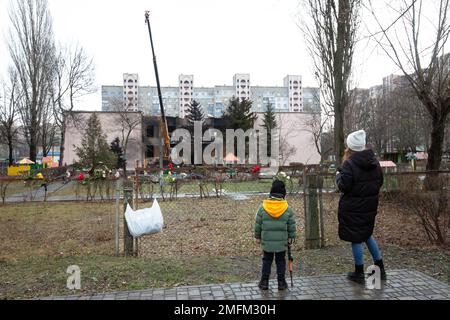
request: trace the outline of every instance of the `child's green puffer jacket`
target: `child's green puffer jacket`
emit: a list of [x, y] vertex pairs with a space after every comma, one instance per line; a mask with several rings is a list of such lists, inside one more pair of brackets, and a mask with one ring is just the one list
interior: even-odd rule
[[282, 252], [287, 251], [288, 239], [296, 239], [296, 225], [293, 211], [289, 206], [287, 201], [282, 199], [277, 199], [271, 198], [263, 202], [263, 204], [256, 214], [255, 231], [255, 238], [260, 239], [263, 251], [268, 252]]

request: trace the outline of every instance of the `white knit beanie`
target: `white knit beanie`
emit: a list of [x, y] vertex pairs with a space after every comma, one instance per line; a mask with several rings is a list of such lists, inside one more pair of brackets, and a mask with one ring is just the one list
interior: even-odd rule
[[349, 135], [347, 139], [347, 144], [348, 148], [354, 151], [359, 152], [364, 151], [366, 148], [366, 132], [363, 130], [359, 130], [361, 131], [354, 132]]

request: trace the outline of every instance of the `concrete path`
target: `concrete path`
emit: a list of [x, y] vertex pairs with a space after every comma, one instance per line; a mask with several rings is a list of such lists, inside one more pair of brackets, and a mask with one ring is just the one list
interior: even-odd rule
[[[43, 186], [32, 192], [32, 199], [30, 199], [30, 192], [26, 191], [11, 195], [6, 198], [6, 203], [12, 203], [35, 202], [44, 202], [45, 192]], [[62, 197], [55, 196], [57, 197], [51, 196], [51, 192], [52, 193], [62, 190], [66, 188], [72, 188], [75, 182], [71, 182], [64, 184], [61, 182], [57, 182], [48, 184], [47, 189], [47, 201], [51, 202], [53, 198], [58, 199]], [[69, 196], [69, 200], [76, 197]], [[61, 199], [56, 201], [63, 201]], [[65, 196], [61, 198], [66, 198]]]
[[[30, 202], [27, 192], [17, 194], [7, 197], [5, 203], [12, 203], [35, 202], [44, 202], [44, 191], [40, 189], [36, 194]], [[254, 192], [230, 192], [220, 197], [222, 198], [228, 198], [237, 201], [243, 201], [247, 200], [252, 197], [259, 196], [268, 196], [268, 193]], [[47, 202], [67, 202], [78, 201], [82, 202], [86, 201], [86, 194], [84, 193], [77, 198], [75, 195], [57, 196], [52, 196], [50, 193], [47, 197]], [[200, 194], [186, 193], [179, 193], [176, 198], [179, 199], [193, 199], [200, 198]], [[104, 199], [97, 195], [96, 195], [93, 200], [96, 201], [106, 200], [111, 201], [115, 201], [115, 194], [113, 199], [108, 199], [105, 195]], [[155, 194], [154, 198], [161, 200], [162, 196], [159, 194]], [[207, 198], [212, 199], [216, 198], [215, 194], [210, 193], [212, 194]], [[165, 197], [166, 199], [170, 199], [168, 193]], [[66, 188], [65, 186], [55, 191]], [[139, 199], [143, 199], [142, 198], [139, 194]], [[119, 199], [123, 199], [122, 195]]]
[[73, 296], [41, 298], [41, 300], [450, 300], [450, 286], [420, 272], [403, 270], [388, 271], [388, 279], [383, 285], [382, 290], [367, 290], [364, 285], [359, 285], [347, 280], [345, 275], [336, 275], [300, 278], [294, 279], [294, 287], [284, 292], [278, 292], [276, 281], [272, 281], [269, 291], [263, 292], [258, 288], [257, 283], [246, 283], [194, 286], [165, 289], [152, 289], [140, 291], [97, 294], [92, 296]]

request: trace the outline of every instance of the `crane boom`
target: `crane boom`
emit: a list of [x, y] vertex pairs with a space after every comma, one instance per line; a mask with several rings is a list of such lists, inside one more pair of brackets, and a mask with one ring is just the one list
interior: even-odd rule
[[166, 118], [160, 82], [158, 69], [155, 51], [153, 41], [150, 23], [150, 12], [146, 10], [145, 14], [146, 24], [147, 24], [150, 38], [150, 42], [153, 56], [153, 61], [156, 79], [157, 84], [157, 88], [160, 106], [161, 115], [160, 119], [160, 123], [164, 144], [163, 157], [165, 161], [168, 161], [170, 157], [170, 138], [168, 130], [167, 122], [167, 118]]

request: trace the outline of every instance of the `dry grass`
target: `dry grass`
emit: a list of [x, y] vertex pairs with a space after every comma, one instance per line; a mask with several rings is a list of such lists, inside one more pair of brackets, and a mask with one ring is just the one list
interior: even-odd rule
[[[255, 198], [244, 201], [211, 198], [207, 199], [187, 199], [161, 203], [167, 228], [160, 234], [146, 237], [140, 241], [141, 259], [114, 258], [114, 203], [67, 203], [19, 204], [0, 206], [0, 298], [12, 298], [70, 294], [65, 288], [66, 275], [65, 271], [69, 265], [76, 264], [82, 268], [84, 294], [113, 291], [143, 289], [151, 287], [168, 287], [183, 284], [198, 284], [256, 280], [259, 276], [260, 260], [260, 249], [253, 240], [253, 224], [256, 212], [263, 198]], [[425, 272], [447, 282], [450, 251], [446, 248], [439, 248], [430, 246], [415, 216], [403, 211], [389, 203], [383, 201], [377, 221], [376, 235], [386, 259], [388, 268], [411, 268]], [[337, 211], [338, 195], [323, 195], [326, 202], [325, 210], [327, 249], [303, 252], [304, 222], [302, 197], [297, 196], [289, 200], [295, 211], [299, 238], [295, 245], [296, 275], [314, 275], [346, 272], [353, 263], [349, 244], [339, 241], [337, 234]], [[140, 207], [150, 205], [140, 203]]]
[[49, 257], [69, 255], [98, 254], [109, 254], [113, 253], [114, 208], [113, 204], [89, 203], [26, 203], [24, 204], [7, 205], [0, 208], [0, 261], [15, 261], [32, 256], [37, 257]]

